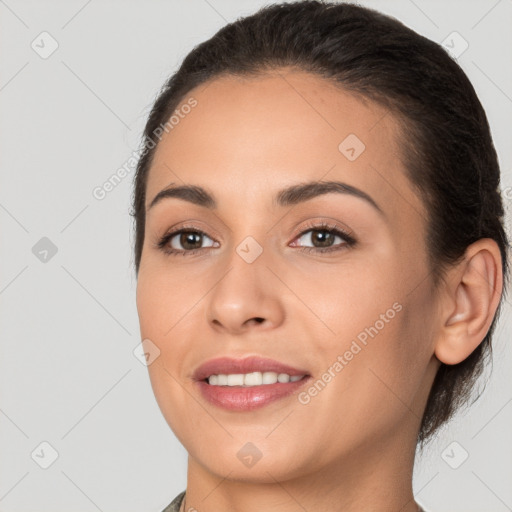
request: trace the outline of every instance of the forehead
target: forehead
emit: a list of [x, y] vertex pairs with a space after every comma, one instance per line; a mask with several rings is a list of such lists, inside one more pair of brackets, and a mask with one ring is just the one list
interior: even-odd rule
[[[373, 197], [391, 214], [398, 214], [403, 201], [421, 210], [422, 206], [405, 175], [400, 159], [400, 131], [394, 116], [382, 106], [341, 89], [326, 79], [308, 73], [283, 68], [272, 73], [248, 77], [225, 76], [217, 78], [190, 91], [177, 107], [172, 128], [164, 134], [156, 149], [147, 183], [146, 207], [159, 191], [172, 183], [200, 185], [210, 190], [219, 198], [220, 204], [236, 201], [246, 205], [248, 200], [272, 200], [269, 189], [277, 190], [296, 183], [313, 180], [339, 180], [362, 189]], [[191, 108], [182, 108], [187, 104], [196, 104]]]

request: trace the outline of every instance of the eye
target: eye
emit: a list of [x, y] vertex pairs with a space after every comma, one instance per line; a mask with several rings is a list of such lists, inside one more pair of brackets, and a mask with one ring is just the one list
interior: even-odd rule
[[197, 229], [183, 227], [178, 230], [167, 233], [157, 242], [157, 247], [167, 254], [173, 254], [190, 255], [195, 254], [204, 248], [202, 245], [204, 239], [208, 239], [211, 243], [205, 247], [213, 247], [216, 243], [203, 232]]
[[[307, 252], [315, 252], [322, 253], [343, 250], [356, 244], [356, 239], [340, 227], [326, 223], [308, 225], [306, 230], [301, 232], [299, 236], [294, 239], [299, 241], [299, 245], [295, 242], [290, 245], [293, 247], [299, 246], [299, 250]], [[167, 233], [160, 238], [156, 243], [156, 247], [168, 255], [174, 255], [191, 256], [200, 252], [209, 247], [219, 247], [219, 244], [206, 235], [204, 232], [196, 228], [182, 226], [180, 228]], [[312, 246], [302, 246], [308, 242], [312, 243]], [[207, 246], [202, 245], [207, 241]]]
[[[299, 240], [301, 245], [309, 241], [314, 246], [306, 247], [301, 247], [300, 250], [308, 252], [321, 252], [319, 253], [343, 250], [345, 248], [355, 246], [356, 240], [345, 231], [335, 225], [332, 225], [325, 223], [309, 226], [308, 230], [302, 232], [296, 240]], [[335, 242], [337, 238], [339, 242]], [[292, 246], [296, 246], [295, 242]]]

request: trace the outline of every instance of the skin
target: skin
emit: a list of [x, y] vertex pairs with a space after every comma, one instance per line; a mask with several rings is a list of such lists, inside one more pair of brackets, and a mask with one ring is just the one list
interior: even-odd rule
[[[158, 192], [172, 183], [201, 185], [214, 194], [219, 206], [213, 211], [177, 198], [166, 198], [147, 212], [146, 231], [137, 286], [137, 303], [142, 339], [151, 339], [161, 353], [148, 368], [153, 392], [167, 422], [188, 453], [186, 511], [347, 511], [412, 512], [417, 510], [411, 487], [416, 439], [427, 397], [441, 360], [450, 364], [464, 360], [484, 338], [496, 311], [502, 287], [500, 255], [496, 242], [483, 238], [468, 248], [465, 259], [450, 270], [440, 288], [434, 291], [428, 268], [425, 235], [427, 211], [406, 177], [400, 158], [400, 133], [393, 115], [374, 103], [360, 99], [318, 77], [283, 67], [273, 73], [250, 78], [222, 77], [189, 92], [182, 105], [193, 95], [198, 104], [159, 141], [147, 182], [146, 208]], [[295, 394], [251, 412], [229, 412], [204, 401], [190, 376], [199, 365], [213, 357], [260, 355], [306, 369], [316, 382], [367, 326], [371, 326], [396, 303], [402, 307], [324, 388], [303, 405]], [[311, 180], [340, 181], [359, 188], [375, 200], [383, 215], [361, 198], [332, 192], [290, 207], [273, 206], [272, 197], [281, 188]], [[167, 255], [154, 244], [171, 228], [185, 222], [206, 233], [200, 253], [193, 255]], [[340, 237], [332, 241], [340, 250], [327, 253], [301, 252], [301, 247], [319, 247], [307, 222], [326, 220], [352, 232], [358, 243], [349, 248]], [[350, 134], [355, 134], [367, 148], [352, 162], [337, 147]], [[238, 255], [236, 247], [250, 235], [264, 250], [251, 264]], [[252, 468], [241, 463], [236, 453], [249, 441], [263, 454]], [[172, 246], [184, 251], [177, 235]]]

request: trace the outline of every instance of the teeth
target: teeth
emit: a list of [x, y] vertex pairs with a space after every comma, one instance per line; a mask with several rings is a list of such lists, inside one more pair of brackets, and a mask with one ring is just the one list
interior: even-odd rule
[[278, 382], [278, 374], [274, 372], [266, 372], [262, 373], [262, 384], [273, 384], [277, 382]]
[[230, 386], [239, 386], [244, 385], [244, 374], [230, 374], [228, 375], [227, 376], [227, 385]]
[[291, 376], [285, 373], [267, 372], [251, 372], [253, 373], [241, 374], [224, 374], [212, 375], [208, 378], [208, 382], [210, 385], [231, 386], [240, 386], [249, 387], [269, 384], [294, 382], [302, 379], [304, 375]]
[[245, 374], [244, 379], [244, 385], [249, 386], [261, 385], [263, 382], [262, 372], [254, 372], [252, 373]]

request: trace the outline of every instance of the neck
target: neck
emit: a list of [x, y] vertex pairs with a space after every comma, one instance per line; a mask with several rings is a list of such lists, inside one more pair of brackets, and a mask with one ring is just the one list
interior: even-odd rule
[[293, 477], [285, 476], [282, 480], [271, 474], [272, 468], [261, 471], [259, 481], [244, 481], [232, 476], [233, 468], [226, 468], [225, 476], [214, 474], [189, 455], [187, 478], [186, 511], [213, 512], [220, 510], [227, 512], [254, 512], [262, 510], [269, 512], [295, 512], [301, 508], [305, 510], [321, 510], [325, 512], [359, 512], [363, 510], [383, 512], [418, 512], [412, 490], [412, 477], [415, 449], [415, 439], [405, 443], [403, 437], [396, 435], [394, 440], [386, 439], [358, 449], [318, 471], [302, 470], [300, 476]]

